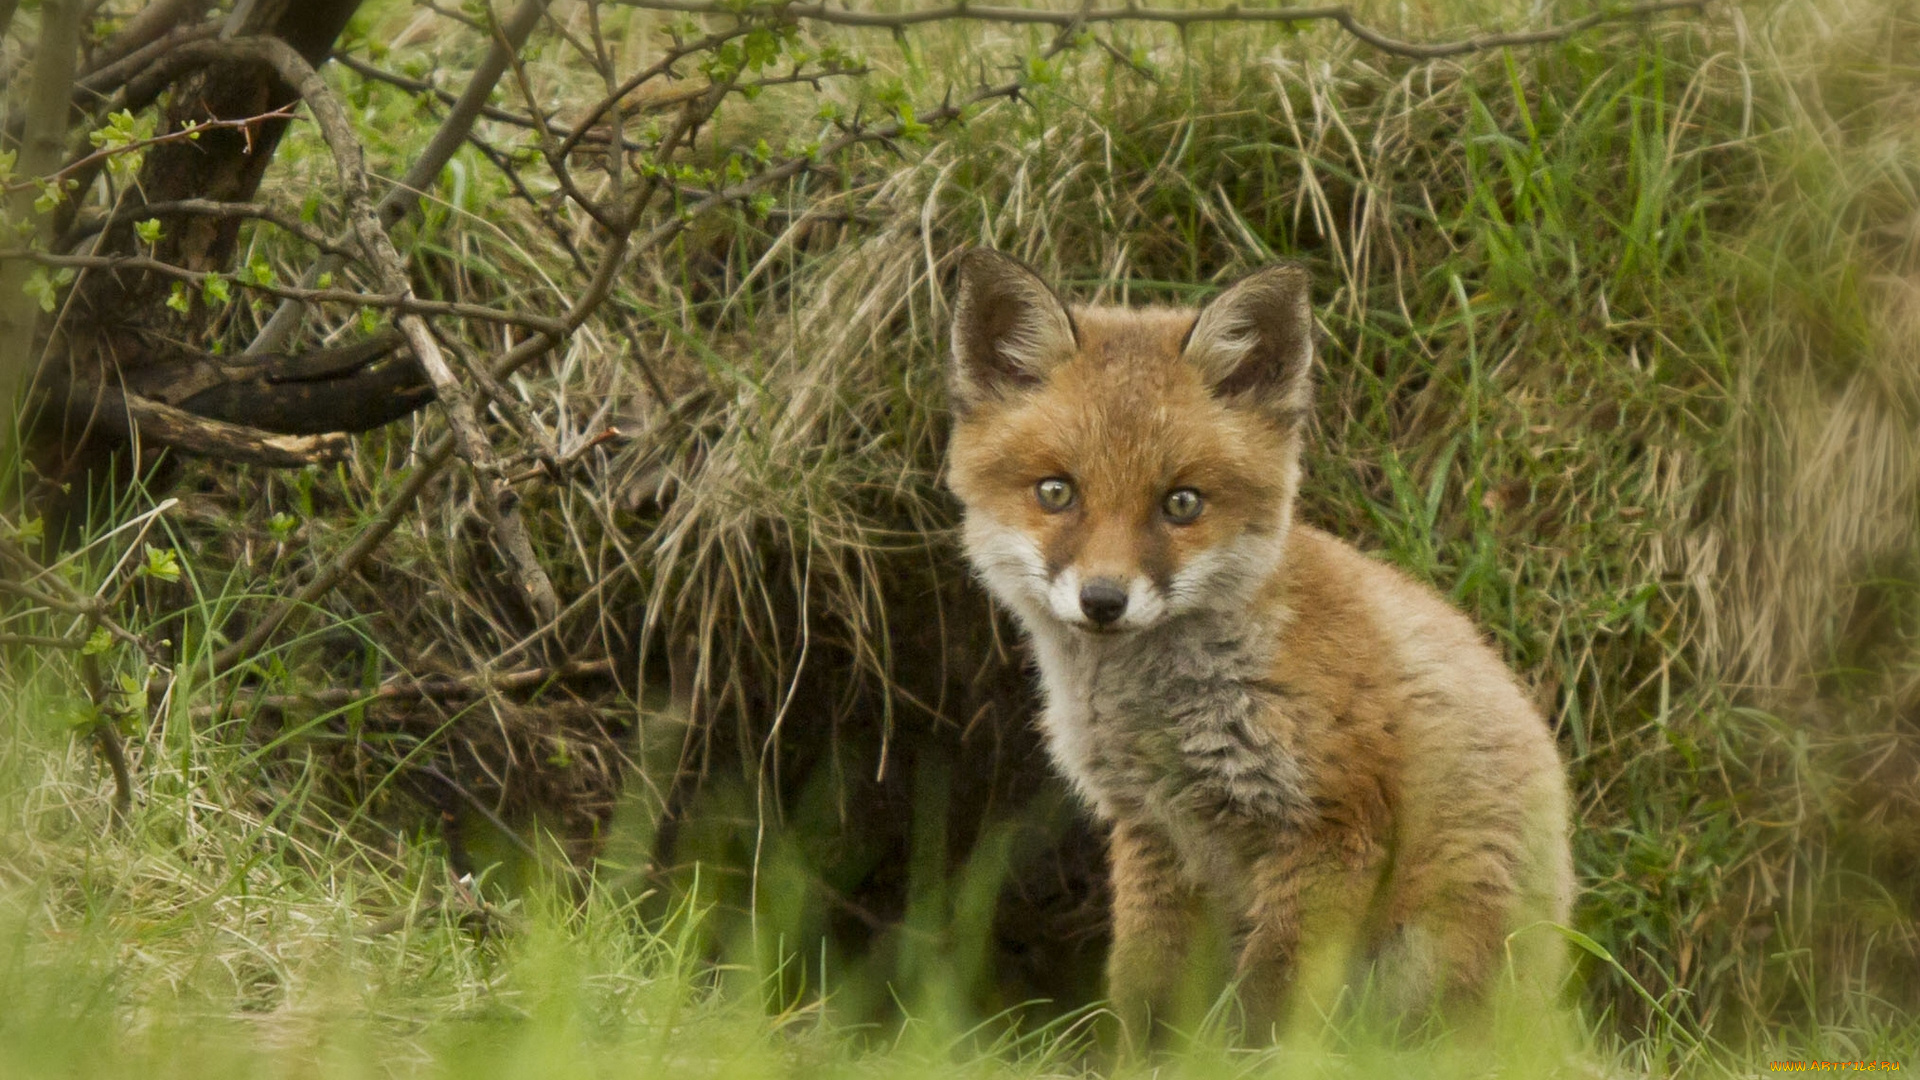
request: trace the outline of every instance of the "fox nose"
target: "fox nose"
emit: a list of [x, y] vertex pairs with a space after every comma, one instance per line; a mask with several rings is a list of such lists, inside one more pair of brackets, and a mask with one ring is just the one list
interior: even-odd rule
[[1080, 590], [1079, 599], [1081, 610], [1095, 624], [1106, 626], [1118, 620], [1125, 612], [1128, 602], [1128, 592], [1119, 583], [1111, 579], [1101, 578], [1088, 581]]

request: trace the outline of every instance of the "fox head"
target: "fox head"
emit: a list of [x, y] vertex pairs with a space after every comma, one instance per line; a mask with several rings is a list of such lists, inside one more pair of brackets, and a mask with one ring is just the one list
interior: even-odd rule
[[952, 331], [951, 391], [956, 417], [950, 448], [949, 483], [964, 505], [966, 554], [991, 591], [1030, 624], [1041, 619], [1093, 633], [1137, 632], [1191, 611], [1244, 608], [1279, 566], [1298, 481], [1301, 431], [1310, 406], [1313, 333], [1307, 273], [1290, 265], [1264, 269], [1235, 283], [1200, 309], [1069, 307], [1027, 266], [990, 250], [974, 249], [961, 257]]

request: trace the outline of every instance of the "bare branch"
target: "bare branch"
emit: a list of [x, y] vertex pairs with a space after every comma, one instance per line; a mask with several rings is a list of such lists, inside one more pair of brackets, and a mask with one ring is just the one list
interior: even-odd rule
[[[335, 62], [367, 79], [387, 84], [414, 94], [430, 94], [445, 104], [454, 105], [461, 98], [425, 80], [412, 78], [385, 69], [347, 53], [341, 53], [332, 58]], [[531, 130], [537, 126], [536, 120], [530, 116], [490, 105], [483, 105], [479, 111], [479, 117]]]
[[111, 820], [116, 825], [124, 824], [131, 810], [133, 782], [122, 739], [115, 725], [123, 710], [113, 708], [110, 691], [101, 670], [98, 656], [83, 652], [78, 661], [84, 685], [95, 714], [90, 733], [108, 764], [115, 782], [115, 790]]
[[[264, 645], [294, 611], [314, 604], [349, 577], [395, 529], [434, 478], [456, 456], [454, 435], [442, 435], [422, 455], [401, 487], [343, 551], [294, 594], [273, 604], [243, 636], [218, 652], [213, 662], [214, 670], [225, 670], [245, 660]], [[818, 166], [819, 161], [856, 144], [898, 138], [904, 126], [897, 118], [886, 124], [846, 133], [815, 156], [791, 158], [748, 179], [702, 199], [685, 214], [674, 216], [636, 240], [625, 229], [614, 233], [608, 249], [602, 253], [592, 278], [561, 321], [569, 331], [585, 322], [606, 299], [629, 255], [638, 250], [651, 250], [671, 241], [701, 212], [743, 200], [770, 186]], [[542, 356], [565, 336], [540, 334], [521, 343], [495, 360], [488, 371], [495, 380], [502, 380]], [[979, 91], [962, 101], [917, 114], [918, 121], [933, 127], [961, 118], [965, 109], [991, 99], [1017, 97], [1021, 84], [1016, 81]], [[700, 102], [705, 112], [686, 111], [660, 144], [660, 152], [677, 144], [686, 132], [709, 115], [727, 89], [723, 86]], [[635, 221], [658, 187], [651, 177], [633, 194], [625, 219]], [[484, 389], [476, 404], [485, 404]], [[1054, 52], [1065, 44], [1056, 39]]]
[[149, 147], [174, 142], [195, 140], [203, 131], [224, 128], [251, 130], [260, 123], [272, 120], [288, 120], [294, 118], [290, 106], [263, 114], [234, 120], [213, 120], [161, 135], [103, 148], [76, 160], [48, 175], [32, 177], [0, 188], [0, 192], [16, 192], [34, 188], [42, 181], [56, 182], [94, 166], [112, 157], [143, 150]]
[[1184, 27], [1222, 23], [1278, 23], [1331, 22], [1380, 51], [1415, 59], [1433, 59], [1501, 48], [1554, 42], [1604, 23], [1631, 21], [1678, 10], [1703, 10], [1709, 0], [1660, 0], [1599, 12], [1567, 24], [1534, 31], [1485, 34], [1448, 42], [1426, 43], [1399, 41], [1367, 26], [1347, 6], [1283, 7], [1249, 7], [1234, 3], [1218, 8], [1181, 9], [1128, 6], [1102, 9], [1062, 10], [989, 6], [959, 3], [946, 7], [888, 13], [830, 7], [826, 2], [777, 4], [744, 10], [724, 0], [612, 0], [619, 4], [649, 10], [782, 22], [811, 21], [835, 25], [899, 31], [912, 26], [944, 21], [973, 21], [1056, 26], [1064, 29], [1101, 23], [1148, 22]]
[[73, 638], [5, 633], [0, 633], [0, 646], [23, 646], [35, 648], [77, 651], [85, 648], [87, 644], [86, 638]]
[[[310, 303], [341, 304], [383, 309], [424, 316], [451, 317], [516, 326], [538, 333], [562, 333], [566, 328], [562, 321], [542, 316], [511, 312], [482, 305], [420, 299], [412, 294], [362, 293], [339, 288], [307, 289], [256, 282], [242, 278], [226, 277], [236, 286], [265, 294]], [[210, 278], [227, 276], [189, 269], [144, 256], [59, 255], [29, 250], [0, 251], [0, 259], [79, 269], [130, 269], [165, 275], [198, 286]]]

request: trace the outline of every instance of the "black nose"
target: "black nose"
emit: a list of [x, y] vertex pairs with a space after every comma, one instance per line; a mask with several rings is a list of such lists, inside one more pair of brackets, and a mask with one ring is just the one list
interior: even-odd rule
[[1127, 591], [1117, 582], [1105, 578], [1089, 580], [1080, 590], [1079, 600], [1082, 611], [1093, 622], [1100, 625], [1108, 625], [1119, 619], [1125, 612], [1128, 600]]

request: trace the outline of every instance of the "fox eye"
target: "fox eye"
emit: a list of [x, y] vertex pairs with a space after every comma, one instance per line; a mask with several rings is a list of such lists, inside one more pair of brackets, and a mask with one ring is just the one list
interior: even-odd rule
[[1162, 509], [1167, 520], [1174, 524], [1182, 525], [1190, 523], [1199, 517], [1203, 509], [1203, 499], [1197, 490], [1187, 487], [1171, 490], [1164, 499]]
[[1071, 481], [1058, 477], [1049, 477], [1038, 482], [1035, 488], [1036, 497], [1041, 507], [1050, 512], [1058, 512], [1066, 509], [1073, 503], [1075, 495]]

